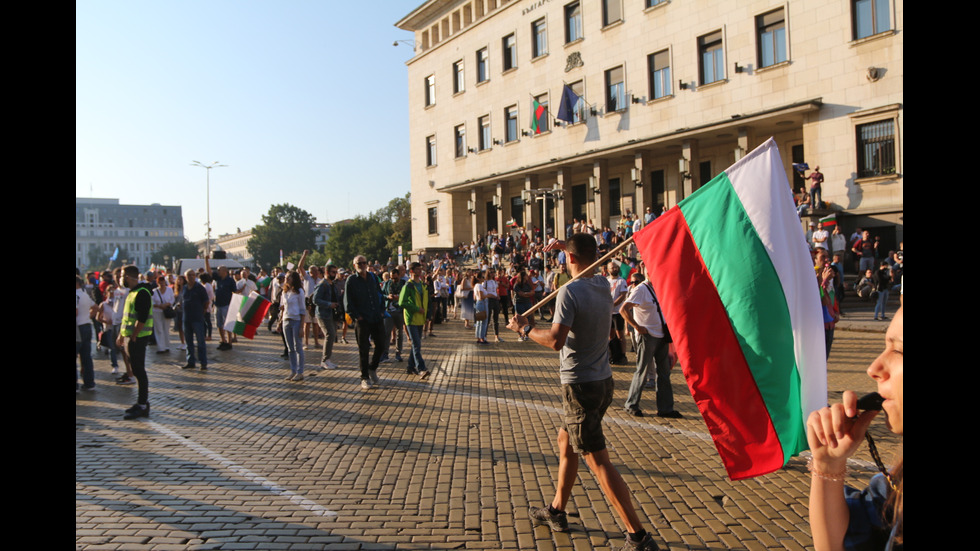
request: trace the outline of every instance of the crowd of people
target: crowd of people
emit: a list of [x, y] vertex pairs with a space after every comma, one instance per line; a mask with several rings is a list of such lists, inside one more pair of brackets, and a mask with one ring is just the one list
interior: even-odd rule
[[[530, 340], [561, 352], [561, 380], [566, 411], [585, 411], [585, 421], [578, 413], [566, 415], [558, 439], [561, 465], [555, 498], [548, 506], [531, 508], [531, 518], [560, 532], [569, 529], [564, 507], [575, 478], [567, 476], [582, 455], [629, 531], [625, 549], [657, 549], [631, 504], [627, 488], [607, 455], [600, 422], [612, 400], [611, 364], [628, 362], [627, 349], [635, 354], [635, 370], [624, 407], [631, 416], [643, 416], [642, 391], [653, 388], [658, 417], [682, 418], [674, 408], [670, 374], [676, 360], [664, 315], [634, 246], [625, 247], [594, 273], [585, 267], [654, 219], [649, 211], [644, 219], [628, 214], [617, 228], [598, 228], [583, 220], [574, 220], [566, 229], [569, 244], [535, 231], [509, 231], [505, 237], [492, 231], [468, 247], [461, 244], [456, 251], [400, 264], [356, 257], [352, 266], [306, 266], [307, 251], [296, 266], [278, 267], [254, 275], [247, 269], [232, 271], [221, 265], [178, 274], [154, 269], [141, 274], [134, 265], [76, 278], [76, 341], [82, 384], [76, 367], [76, 390], [94, 391], [95, 381], [91, 349], [92, 338], [108, 354], [117, 385], [138, 384], [137, 403], [123, 414], [126, 420], [149, 416], [149, 394], [145, 363], [147, 347], [155, 344], [155, 354], [171, 354], [171, 348], [185, 352], [185, 369], [207, 369], [210, 342], [217, 324], [220, 343], [214, 350], [227, 352], [237, 341], [235, 333], [223, 329], [232, 299], [255, 291], [271, 301], [266, 327], [280, 336], [289, 365], [288, 382], [301, 382], [307, 376], [305, 350], [320, 350], [317, 370], [341, 368], [332, 360], [334, 344], [347, 342], [348, 330], [355, 332], [361, 388], [367, 391], [380, 385], [379, 364], [403, 362], [404, 342], [408, 342], [406, 372], [424, 380], [431, 374], [424, 357], [423, 339], [435, 337], [434, 325], [460, 319], [479, 345], [502, 341], [500, 317], [521, 343]], [[857, 415], [852, 394], [845, 394], [844, 402], [810, 416], [813, 482], [811, 513], [818, 550], [844, 536], [847, 517], [841, 510], [869, 503], [862, 492], [840, 489], [842, 460], [852, 453], [873, 415]], [[813, 229], [808, 234], [824, 311], [828, 356], [841, 307], [845, 255], [853, 254], [859, 269], [878, 247], [865, 230], [845, 241], [836, 226], [833, 231]], [[898, 386], [881, 387], [887, 378], [893, 386], [897, 362], [890, 356], [901, 341], [902, 321], [900, 308], [889, 327], [888, 350], [868, 371], [892, 401], [886, 409], [901, 431], [901, 359], [897, 360]], [[891, 541], [902, 538], [901, 464], [892, 474], [891, 489], [874, 482], [872, 490], [889, 500]], [[873, 283], [879, 298], [901, 283], [902, 249], [881, 262]], [[577, 273], [586, 276], [569, 285]], [[536, 329], [536, 320], [550, 324]], [[547, 302], [530, 310], [559, 289]]]

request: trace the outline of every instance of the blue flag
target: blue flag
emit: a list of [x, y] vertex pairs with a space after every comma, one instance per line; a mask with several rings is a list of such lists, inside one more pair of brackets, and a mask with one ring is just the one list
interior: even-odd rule
[[580, 103], [583, 99], [571, 90], [569, 85], [565, 84], [563, 89], [560, 106], [556, 118], [570, 123], [577, 122], [575, 115], [580, 109]]
[[115, 249], [115, 251], [109, 260], [112, 261], [113, 261], [117, 260], [119, 252], [119, 250], [118, 245]]

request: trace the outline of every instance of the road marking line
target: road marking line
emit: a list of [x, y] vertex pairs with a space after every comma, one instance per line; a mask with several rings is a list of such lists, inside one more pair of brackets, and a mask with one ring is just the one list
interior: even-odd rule
[[315, 514], [322, 516], [337, 516], [338, 513], [331, 511], [320, 505], [274, 483], [263, 477], [245, 468], [240, 466], [218, 454], [155, 422], [148, 421], [149, 425], [155, 430], [173, 439], [212, 460], [220, 464], [225, 468], [246, 479], [267, 488], [271, 493], [285, 497], [291, 502]]

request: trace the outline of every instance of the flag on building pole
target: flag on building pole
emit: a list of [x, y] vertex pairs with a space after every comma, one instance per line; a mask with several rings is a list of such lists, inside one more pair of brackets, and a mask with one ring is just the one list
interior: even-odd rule
[[836, 213], [827, 216], [819, 219], [819, 227], [824, 228], [833, 228], [836, 224]]
[[532, 115], [531, 128], [534, 134], [541, 134], [547, 127], [547, 107], [538, 102], [537, 99], [532, 99]]
[[252, 291], [247, 297], [234, 294], [229, 306], [225, 324], [223, 329], [252, 340], [257, 329], [261, 324], [271, 304], [269, 300], [259, 295], [256, 291]]
[[581, 112], [581, 106], [582, 98], [573, 91], [569, 85], [565, 84], [563, 90], [559, 110], [555, 118], [571, 123], [576, 122], [575, 114]]
[[805, 421], [810, 412], [827, 404], [825, 340], [821, 304], [808, 247], [794, 207], [790, 187], [774, 140], [769, 140], [637, 233], [635, 239], [660, 302], [686, 379], [731, 480], [761, 475], [780, 469], [793, 456], [807, 448]]

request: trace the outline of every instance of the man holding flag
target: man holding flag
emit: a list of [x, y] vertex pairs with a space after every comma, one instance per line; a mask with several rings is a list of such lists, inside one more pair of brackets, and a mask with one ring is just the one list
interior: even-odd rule
[[561, 532], [569, 530], [565, 508], [578, 474], [578, 458], [581, 454], [629, 533], [623, 550], [655, 551], [659, 549], [652, 536], [644, 530], [632, 502], [629, 488], [610, 459], [602, 429], [602, 419], [612, 400], [614, 385], [609, 361], [608, 336], [613, 307], [607, 279], [593, 270], [575, 278], [594, 263], [597, 257], [596, 239], [580, 232], [569, 239], [566, 250], [568, 269], [574, 279], [559, 289], [552, 325], [548, 328], [534, 328], [534, 316], [514, 315], [508, 328], [548, 348], [560, 352], [560, 376], [564, 414], [557, 438], [560, 456], [555, 497], [549, 505], [529, 510], [532, 520], [549, 525], [553, 531]]

